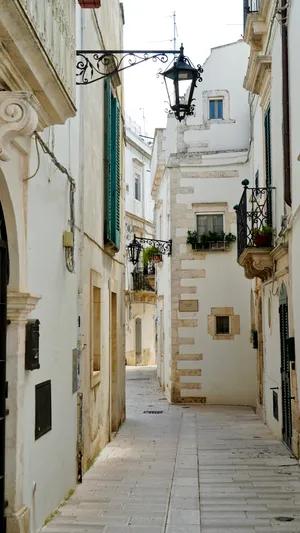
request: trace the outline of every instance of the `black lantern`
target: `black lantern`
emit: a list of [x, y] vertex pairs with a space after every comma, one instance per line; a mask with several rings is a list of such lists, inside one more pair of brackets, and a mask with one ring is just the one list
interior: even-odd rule
[[129, 261], [134, 265], [138, 264], [139, 262], [140, 254], [143, 247], [142, 246], [138, 240], [137, 241], [135, 234], [132, 242], [127, 246], [127, 250]]
[[[180, 122], [188, 115], [193, 115], [195, 106], [193, 103], [193, 96], [197, 81], [201, 82], [202, 80], [201, 75], [203, 71], [202, 67], [198, 64], [197, 69], [188, 58], [184, 56], [184, 49], [182, 44], [181, 46], [179, 55], [175, 60], [173, 66], [161, 74], [164, 76], [164, 77], [169, 99], [170, 109], [174, 112], [175, 116]], [[172, 83], [174, 87], [170, 86], [170, 79]]]

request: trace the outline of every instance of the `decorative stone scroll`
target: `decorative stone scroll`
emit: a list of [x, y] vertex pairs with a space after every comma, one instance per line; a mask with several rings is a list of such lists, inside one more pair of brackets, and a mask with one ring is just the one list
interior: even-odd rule
[[34, 103], [34, 97], [31, 93], [25, 92], [20, 92], [0, 91], [0, 160], [5, 161], [10, 161], [9, 146], [17, 136], [31, 136], [36, 129], [38, 124], [38, 115], [32, 104]]

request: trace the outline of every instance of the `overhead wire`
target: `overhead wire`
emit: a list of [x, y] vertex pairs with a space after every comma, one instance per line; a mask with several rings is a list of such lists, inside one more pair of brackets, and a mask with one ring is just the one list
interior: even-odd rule
[[75, 194], [76, 186], [75, 181], [69, 171], [59, 162], [54, 153], [44, 141], [37, 131], [35, 131], [34, 136], [38, 162], [37, 163], [37, 168], [33, 174], [23, 181], [28, 181], [36, 176], [40, 168], [40, 163], [41, 161], [39, 149], [39, 145], [44, 153], [50, 157], [52, 162], [55, 166], [62, 174], [66, 175], [70, 185], [69, 197], [70, 213], [70, 218], [69, 222], [70, 226], [70, 230], [73, 236], [73, 247], [65, 247], [65, 258], [66, 266], [69, 272], [74, 273], [75, 271], [75, 202]]

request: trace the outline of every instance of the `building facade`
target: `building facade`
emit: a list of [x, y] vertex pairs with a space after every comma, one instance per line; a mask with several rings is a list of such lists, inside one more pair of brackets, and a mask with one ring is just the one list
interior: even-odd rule
[[[172, 239], [172, 257], [164, 257], [157, 274], [158, 360], [158, 373], [161, 384], [171, 402], [200, 402], [214, 404], [255, 405], [255, 353], [251, 344], [251, 319], [249, 302], [250, 282], [240, 273], [236, 263], [236, 219], [233, 206], [239, 194], [241, 181], [249, 174], [248, 153], [249, 119], [247, 95], [242, 86], [243, 72], [248, 56], [248, 46], [242, 41], [213, 49], [204, 66], [203, 81], [195, 91], [196, 115], [179, 123], [170, 115], [166, 130], [156, 130], [152, 161], [153, 186], [152, 191], [156, 204], [156, 225], [158, 238], [165, 240]], [[229, 64], [235, 64], [235, 70], [223, 67]]]
[[[154, 365], [156, 360], [155, 345], [155, 324], [156, 308], [155, 275], [142, 260], [139, 265], [133, 266], [127, 259], [126, 268], [125, 296], [126, 308], [126, 361], [128, 365]], [[126, 124], [125, 172], [126, 188], [126, 217], [125, 221], [126, 231], [126, 246], [130, 243], [134, 236], [153, 239], [155, 235], [153, 219], [154, 215], [154, 207], [151, 195], [151, 179], [150, 172], [152, 140], [146, 136], [141, 136], [141, 128], [127, 117]]]
[[298, 134], [299, 127], [297, 95], [300, 83], [297, 62], [297, 44], [299, 40], [297, 26], [300, 14], [300, 7], [296, 1], [282, 2], [261, 0], [260, 2], [245, 2], [245, 40], [250, 46], [250, 54], [244, 82], [244, 86], [249, 93], [251, 124], [250, 153], [250, 183], [245, 185], [237, 211], [239, 239], [239, 263], [248, 278], [253, 280], [253, 303], [255, 326], [255, 342], [257, 350], [257, 408], [263, 419], [276, 435], [283, 440], [295, 455], [299, 458], [299, 402], [298, 398], [299, 380], [299, 338], [296, 332], [296, 326], [299, 321], [299, 283], [297, 273], [299, 241], [299, 157]]
[[[106, 99], [116, 108], [122, 109], [122, 86], [114, 87], [115, 80], [99, 83], [97, 88], [86, 87], [76, 90], [75, 49], [84, 47], [104, 47], [99, 37], [101, 28], [106, 47], [122, 47], [122, 11], [117, 0], [101, 8], [101, 24], [99, 11], [82, 10], [77, 1], [10, 1], [0, 0], [0, 65], [0, 303], [0, 531], [5, 532], [5, 512], [7, 533], [36, 533], [74, 486], [84, 470], [125, 416], [124, 391], [125, 340], [124, 333], [124, 256], [121, 227], [119, 237], [112, 233], [113, 219], [107, 220], [108, 199], [102, 200], [113, 177], [103, 165], [104, 157], [111, 158], [104, 141], [103, 123], [111, 120]], [[123, 134], [120, 126], [118, 136], [118, 184], [121, 188], [115, 216], [124, 216], [123, 156]]]
[[[81, 179], [78, 200], [80, 216], [80, 231], [78, 237], [79, 260], [78, 315], [81, 319], [78, 335], [80, 356], [80, 408], [83, 414], [79, 418], [78, 432], [79, 462], [82, 453], [82, 471], [86, 470], [125, 418], [125, 324], [124, 291], [125, 286], [124, 245], [125, 191], [124, 163], [123, 100], [122, 79], [118, 74], [79, 89], [80, 152], [81, 156], [80, 165]], [[78, 37], [78, 49], [118, 50], [122, 48], [124, 19], [122, 5], [118, 0], [101, 5], [99, 10], [83, 9], [79, 10], [81, 33]]]

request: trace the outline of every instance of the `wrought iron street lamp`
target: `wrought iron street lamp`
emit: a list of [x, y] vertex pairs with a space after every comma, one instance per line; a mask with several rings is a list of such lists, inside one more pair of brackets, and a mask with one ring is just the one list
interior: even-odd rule
[[173, 66], [162, 73], [164, 77], [169, 100], [170, 107], [174, 113], [176, 118], [181, 122], [187, 115], [193, 115], [195, 107], [193, 96], [197, 83], [202, 81], [201, 75], [203, 71], [202, 67], [198, 64], [197, 69], [188, 58], [184, 54], [184, 49], [182, 44], [181, 46], [179, 56], [175, 60]]
[[128, 260], [134, 265], [139, 264], [140, 255], [143, 248], [143, 243], [148, 244], [148, 245], [156, 248], [159, 253], [170, 256], [172, 252], [172, 240], [167, 241], [152, 239], [135, 237], [137, 236], [135, 234], [133, 241], [127, 246]]
[[139, 263], [140, 255], [141, 252], [143, 247], [142, 246], [137, 240], [135, 234], [132, 242], [127, 246], [127, 250], [129, 262], [130, 262], [134, 265], [135, 265]]
[[[196, 83], [202, 81], [201, 75], [203, 70], [199, 64], [196, 68], [189, 59], [184, 54], [184, 49], [182, 45], [180, 50], [147, 51], [123, 50], [79, 50], [76, 52], [77, 58], [76, 71], [77, 85], [85, 85], [93, 83], [110, 76], [114, 76], [120, 72], [134, 66], [151, 59], [163, 63], [167, 63], [169, 55], [174, 55], [174, 62], [172, 67], [163, 72], [158, 73], [164, 77], [166, 85], [169, 99], [170, 107], [179, 121], [182, 121], [185, 116], [193, 114], [195, 106], [193, 96], [196, 85]], [[172, 88], [168, 87], [171, 82], [174, 87]]]

